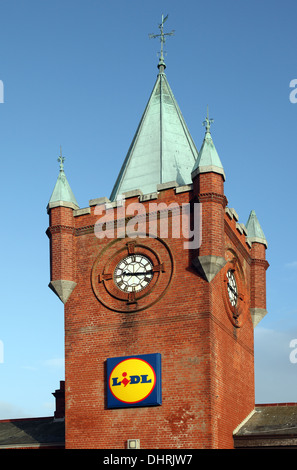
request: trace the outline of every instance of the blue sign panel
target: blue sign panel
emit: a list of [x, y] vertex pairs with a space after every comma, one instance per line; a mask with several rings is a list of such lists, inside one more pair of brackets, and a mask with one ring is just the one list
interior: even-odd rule
[[108, 408], [144, 406], [160, 405], [162, 401], [161, 394], [161, 355], [158, 353], [135, 356], [127, 356], [107, 359], [107, 404]]

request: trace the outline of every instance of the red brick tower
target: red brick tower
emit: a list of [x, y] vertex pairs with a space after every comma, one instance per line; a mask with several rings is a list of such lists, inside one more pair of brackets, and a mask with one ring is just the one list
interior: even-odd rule
[[[225, 174], [210, 133], [211, 120], [207, 117], [205, 138], [198, 154], [164, 73], [165, 65], [161, 57], [156, 83], [109, 200], [104, 197], [90, 201], [88, 208], [79, 209], [62, 170], [48, 207], [50, 217], [51, 287], [65, 304], [65, 390], [66, 448], [126, 448], [130, 439], [142, 448], [232, 448], [234, 430], [254, 408], [254, 359], [253, 328], [266, 312], [265, 297], [265, 274], [268, 264], [265, 260], [266, 240], [253, 211], [246, 226], [240, 222], [234, 209], [228, 208], [224, 190]], [[190, 218], [190, 239], [187, 225]]]

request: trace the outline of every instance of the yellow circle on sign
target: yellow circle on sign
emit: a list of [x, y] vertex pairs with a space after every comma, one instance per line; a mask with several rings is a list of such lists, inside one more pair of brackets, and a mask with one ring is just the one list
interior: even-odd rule
[[109, 380], [109, 387], [111, 392], [115, 397], [117, 399], [125, 403], [136, 403], [144, 400], [154, 389], [156, 382], [156, 375], [154, 370], [148, 362], [138, 358], [132, 358], [128, 359], [125, 359], [115, 366], [110, 375]]

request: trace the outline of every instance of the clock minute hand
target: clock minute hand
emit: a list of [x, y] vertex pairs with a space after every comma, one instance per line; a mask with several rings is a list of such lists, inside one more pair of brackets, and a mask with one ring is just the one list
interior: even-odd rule
[[235, 289], [228, 283], [228, 286], [229, 288], [236, 297], [238, 295]]
[[152, 270], [148, 270], [150, 271], [142, 272], [138, 272], [132, 273], [128, 272], [124, 272], [123, 275], [128, 275], [132, 276], [141, 275], [149, 274], [153, 272]]

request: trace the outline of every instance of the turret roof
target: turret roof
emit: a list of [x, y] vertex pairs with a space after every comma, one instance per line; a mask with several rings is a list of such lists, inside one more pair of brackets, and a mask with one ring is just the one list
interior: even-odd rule
[[210, 131], [210, 126], [213, 120], [208, 118], [208, 110], [206, 119], [203, 124], [206, 126], [206, 131], [204, 139], [197, 159], [192, 170], [192, 180], [198, 173], [213, 172], [217, 173], [222, 174], [225, 181], [225, 175], [223, 167], [220, 159], [214, 144], [212, 138]]
[[267, 246], [267, 241], [258, 219], [254, 210], [252, 210], [249, 216], [249, 218], [246, 225], [247, 234], [247, 238], [252, 242], [256, 242], [261, 243]]
[[64, 203], [69, 203], [75, 206], [79, 207], [75, 197], [67, 180], [64, 170], [64, 157], [60, 154], [58, 160], [60, 163], [60, 171], [53, 191], [49, 201], [49, 205], [55, 203], [63, 202]]
[[152, 92], [122, 167], [110, 197], [112, 201], [125, 192], [138, 189], [144, 194], [155, 192], [158, 184], [175, 181], [180, 185], [191, 184], [191, 171], [198, 155], [195, 145], [164, 73], [165, 65], [164, 60], [159, 61], [159, 73]]

